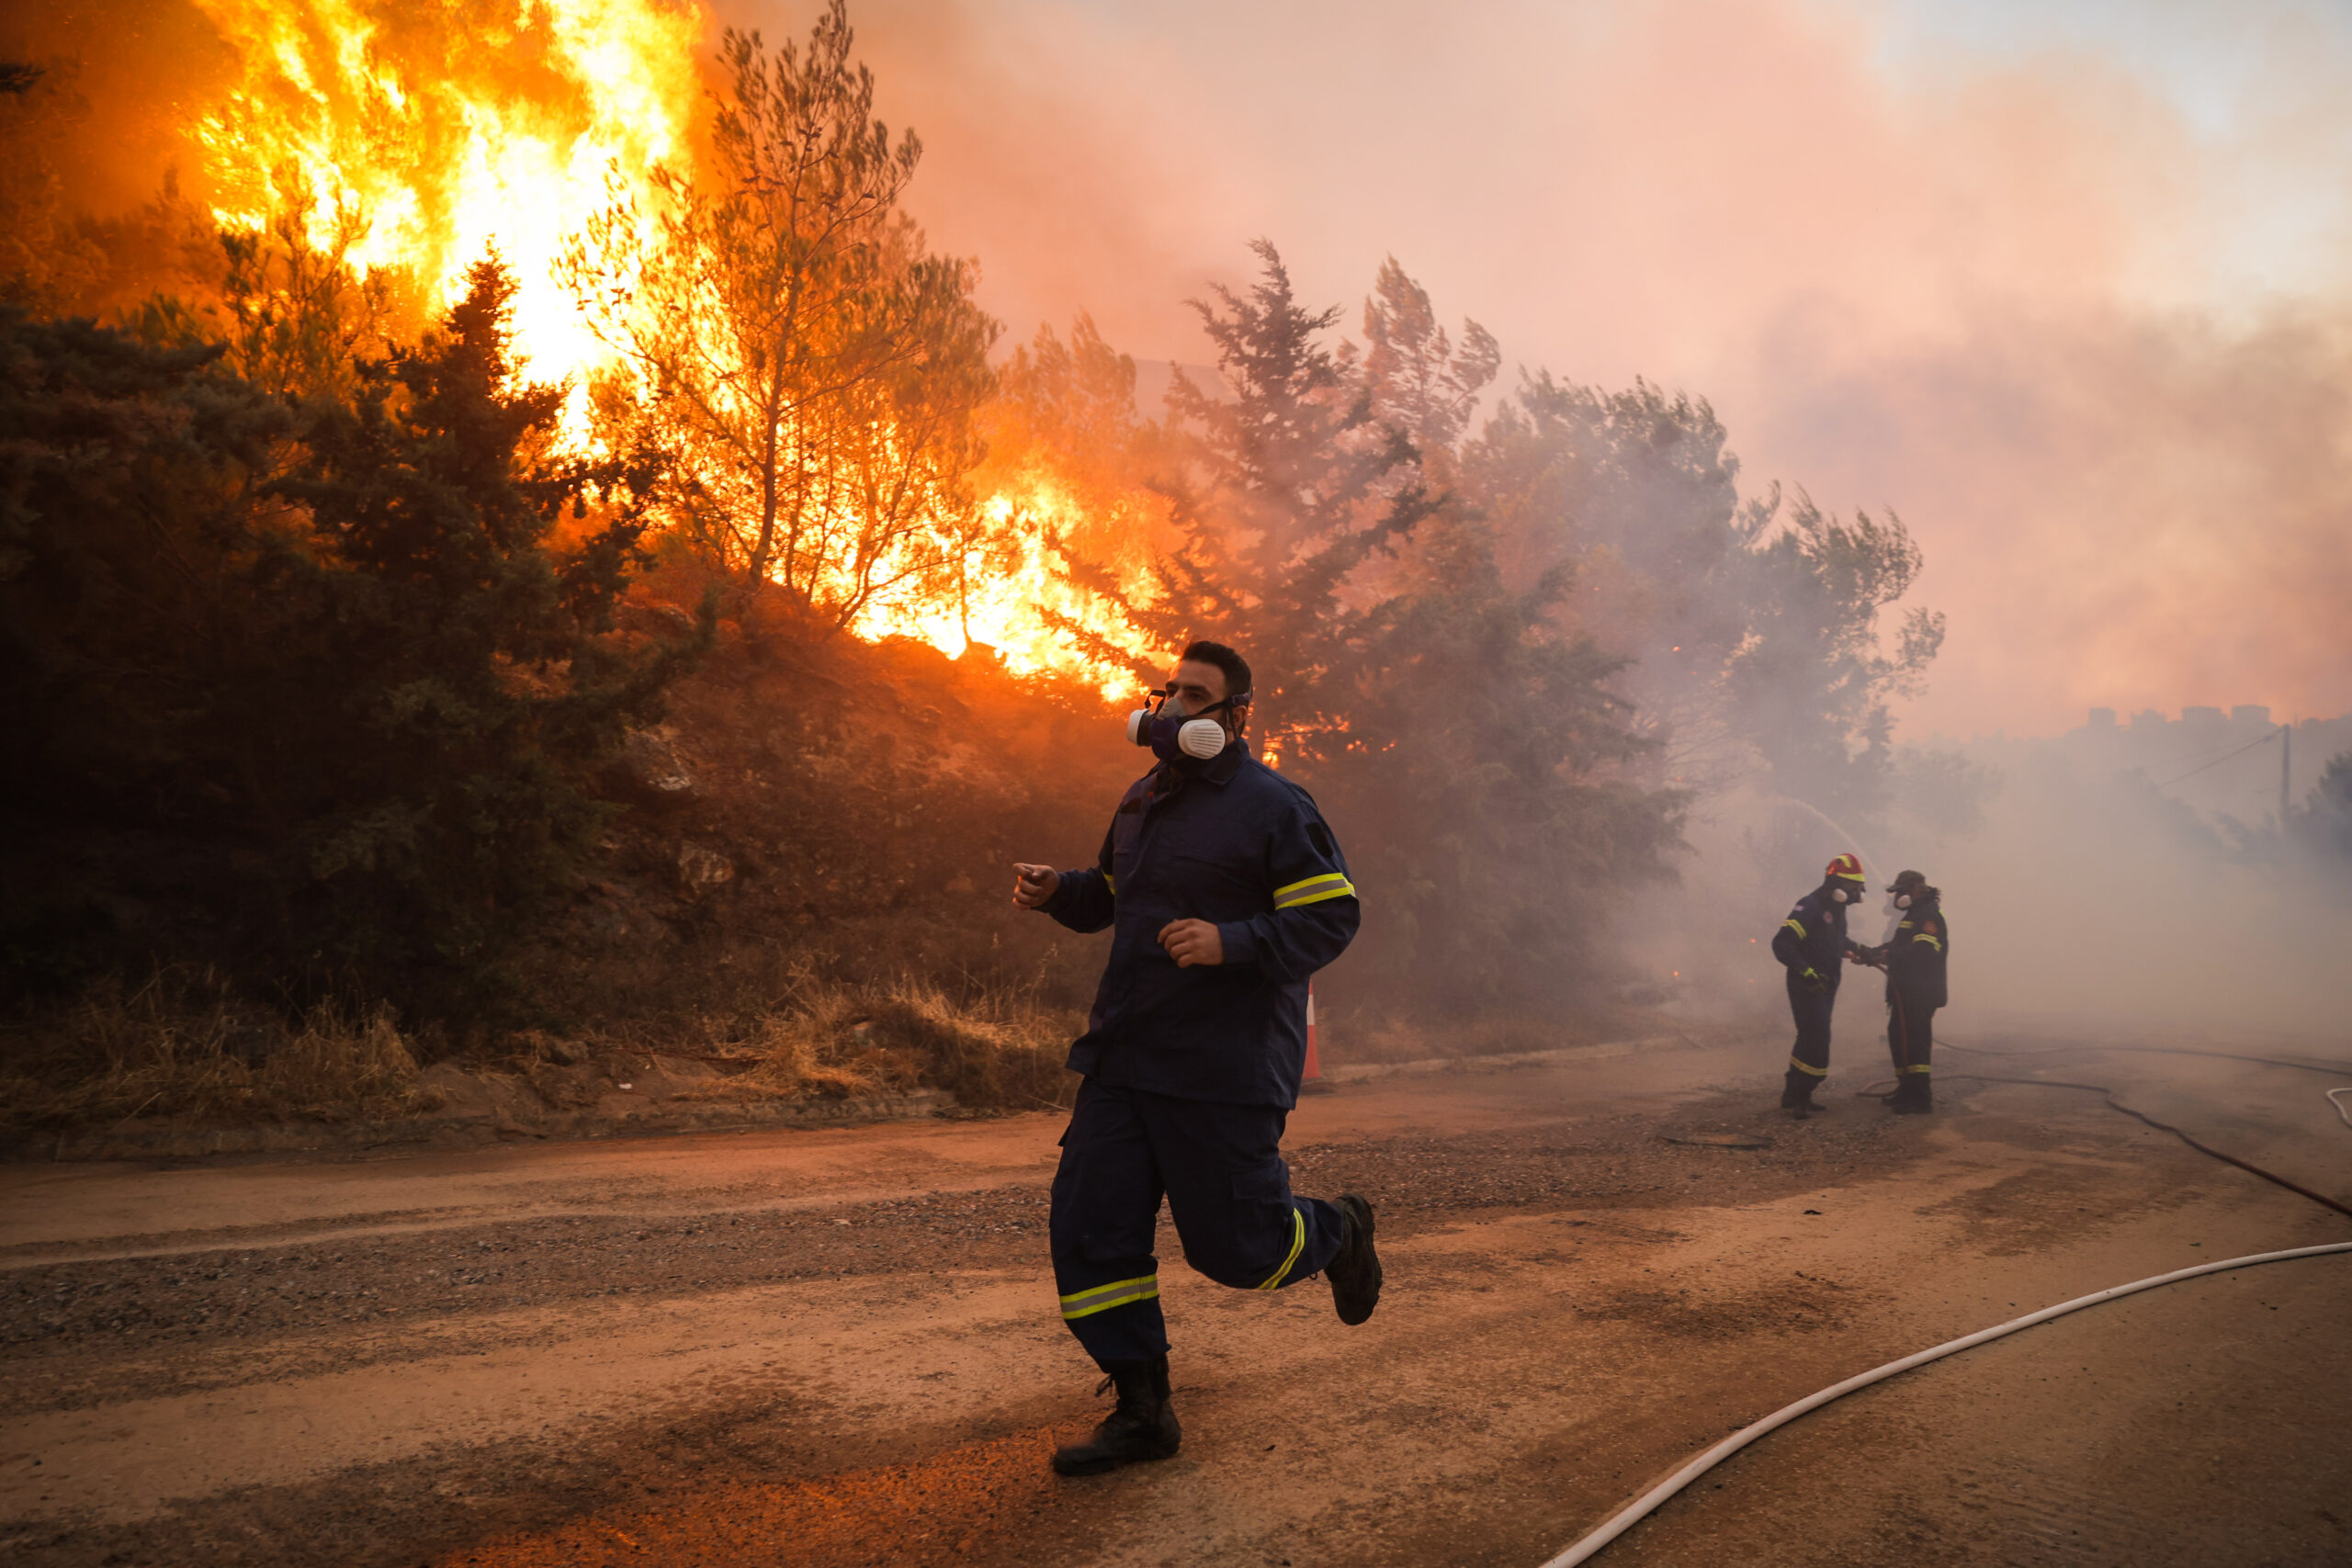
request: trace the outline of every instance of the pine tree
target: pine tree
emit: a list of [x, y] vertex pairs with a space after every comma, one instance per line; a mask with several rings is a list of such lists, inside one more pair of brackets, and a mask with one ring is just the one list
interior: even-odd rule
[[1278, 251], [1262, 239], [1252, 245], [1261, 263], [1261, 279], [1243, 296], [1218, 286], [1211, 301], [1191, 301], [1214, 346], [1227, 397], [1215, 397], [1180, 372], [1170, 393], [1170, 410], [1189, 435], [1187, 469], [1164, 482], [1182, 544], [1157, 567], [1157, 599], [1126, 606], [1132, 618], [1166, 647], [1209, 636], [1247, 649], [1254, 668], [1268, 671], [1255, 696], [1258, 730], [1279, 753], [1312, 750], [1346, 726], [1345, 649], [1361, 615], [1343, 593], [1351, 574], [1387, 543], [1409, 532], [1430, 505], [1408, 441], [1374, 423], [1370, 403], [1321, 336], [1337, 320], [1337, 308], [1310, 312], [1299, 305]]
[[1430, 480], [1456, 471], [1458, 434], [1490, 368], [1489, 342], [1473, 324], [1459, 353], [1437, 329], [1424, 292], [1391, 263], [1367, 311], [1377, 350], [1366, 359], [1327, 341], [1338, 312], [1303, 309], [1274, 248], [1261, 243], [1261, 278], [1245, 296], [1221, 289], [1197, 308], [1216, 350], [1226, 398], [1180, 378], [1170, 403], [1190, 432], [1190, 469], [1169, 488], [1182, 544], [1158, 568], [1159, 600], [1127, 609], [1163, 646], [1211, 636], [1241, 648], [1258, 675], [1256, 731], [1283, 771], [1315, 791], [1344, 840], [1367, 908], [1353, 983], [1394, 1004], [1456, 1011], [1559, 1003], [1589, 985], [1605, 964], [1611, 918], [1627, 886], [1664, 874], [1680, 797], [1628, 783], [1623, 766], [1645, 750], [1608, 684], [1623, 667], [1555, 615], [1574, 579], [1566, 568], [1516, 591], [1504, 582], [1490, 520]]
[[25, 679], [10, 682], [6, 771], [10, 968], [21, 983], [153, 959], [204, 957], [285, 995], [340, 987], [419, 1012], [476, 1017], [501, 994], [501, 961], [589, 851], [608, 811], [594, 788], [598, 766], [698, 652], [700, 642], [642, 646], [614, 629], [661, 467], [650, 455], [592, 463], [556, 450], [560, 389], [515, 385], [508, 353], [509, 277], [485, 262], [435, 335], [360, 369], [350, 396], [288, 403], [224, 371], [220, 346], [163, 348], [85, 322], [0, 321], [0, 625]]

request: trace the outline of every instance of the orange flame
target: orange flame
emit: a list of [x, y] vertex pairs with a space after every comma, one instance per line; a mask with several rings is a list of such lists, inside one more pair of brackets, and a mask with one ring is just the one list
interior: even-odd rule
[[[1084, 532], [1089, 520], [1080, 505], [1051, 479], [1033, 472], [1004, 481], [983, 505], [992, 523], [1010, 536], [1011, 567], [976, 575], [962, 591], [948, 597], [876, 604], [854, 627], [862, 637], [912, 636], [958, 658], [977, 643], [1018, 674], [1057, 673], [1082, 679], [1113, 703], [1134, 694], [1137, 682], [1127, 664], [1076, 648], [1057, 618], [1086, 627], [1128, 658], [1155, 661], [1168, 654], [1064, 571], [1048, 543], [1048, 535]], [[1144, 581], [1137, 562], [1127, 561], [1119, 575], [1129, 592]]]
[[197, 0], [243, 60], [243, 79], [196, 127], [218, 222], [259, 229], [277, 205], [297, 198], [311, 209], [312, 243], [326, 245], [339, 214], [356, 215], [363, 229], [346, 255], [355, 266], [401, 269], [415, 276], [436, 309], [462, 293], [464, 270], [493, 245], [514, 272], [516, 345], [535, 378], [581, 381], [604, 355], [553, 270], [562, 243], [607, 200], [606, 170], [640, 192], [652, 164], [688, 157], [700, 92], [695, 63], [710, 24], [703, 7], [639, 0], [504, 0], [490, 6], [428, 0]]
[[[196, 0], [242, 60], [242, 74], [224, 98], [193, 126], [216, 222], [257, 230], [291, 201], [310, 209], [312, 244], [330, 247], [339, 224], [356, 220], [358, 237], [344, 253], [353, 266], [405, 271], [436, 310], [463, 294], [466, 268], [493, 247], [514, 272], [515, 349], [533, 379], [572, 381], [571, 438], [584, 440], [586, 381], [608, 357], [555, 270], [565, 243], [620, 193], [658, 207], [650, 177], [656, 165], [693, 166], [704, 108], [697, 66], [715, 23], [698, 0]], [[1096, 517], [1043, 473], [992, 473], [981, 493], [1012, 565], [975, 576], [954, 595], [873, 604], [854, 628], [863, 636], [917, 636], [955, 657], [979, 641], [1018, 672], [1058, 671], [1096, 683], [1108, 696], [1131, 691], [1128, 672], [1076, 649], [1046, 613], [1061, 614], [1137, 656], [1156, 651], [1057, 568], [1045, 533], [1136, 537], [1124, 518]], [[1142, 583], [1140, 557], [1121, 562], [1130, 586]]]

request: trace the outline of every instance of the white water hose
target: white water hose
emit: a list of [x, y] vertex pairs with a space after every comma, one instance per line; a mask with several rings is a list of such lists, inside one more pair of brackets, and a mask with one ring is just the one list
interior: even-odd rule
[[2141, 1292], [2205, 1275], [2250, 1266], [2330, 1254], [2352, 1253], [2350, 1241], [2254, 1255], [2205, 1264], [2108, 1289], [2057, 1304], [1894, 1361], [1805, 1397], [1742, 1429], [1711, 1448], [1560, 1554], [1549, 1560], [1542, 1568], [1569, 1568], [1587, 1562], [1634, 1524], [1723, 1460], [1768, 1433], [1848, 1393], [1925, 1364], [2081, 1309]]

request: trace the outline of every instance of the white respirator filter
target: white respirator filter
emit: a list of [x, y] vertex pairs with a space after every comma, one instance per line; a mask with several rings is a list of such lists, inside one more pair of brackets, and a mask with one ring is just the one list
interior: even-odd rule
[[1216, 719], [1197, 718], [1187, 721], [1180, 727], [1178, 733], [1178, 746], [1186, 755], [1202, 760], [1214, 759], [1226, 748], [1227, 738], [1223, 726]]
[[1144, 726], [1148, 725], [1152, 716], [1149, 708], [1139, 708], [1129, 715], [1126, 727], [1126, 737], [1129, 744], [1143, 745]]

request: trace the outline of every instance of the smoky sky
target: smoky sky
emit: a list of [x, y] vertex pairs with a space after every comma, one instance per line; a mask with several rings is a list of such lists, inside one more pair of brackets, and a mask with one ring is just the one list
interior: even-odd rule
[[[2081, 709], [2263, 702], [2283, 716], [2338, 713], [2352, 698], [2352, 33], [2331, 9], [2285, 5], [2062, 7], [2064, 25], [2005, 26], [2040, 12], [1917, 6], [1805, 0], [1490, 0], [1477, 4], [864, 0], [852, 10], [887, 119], [916, 128], [927, 149], [911, 203], [938, 244], [981, 261], [985, 300], [1018, 338], [1087, 309], [1114, 342], [1147, 359], [1206, 357], [1183, 299], [1246, 278], [1251, 236], [1280, 244], [1306, 299], [1343, 305], [1351, 326], [1381, 257], [1393, 253], [1451, 316], [1474, 316], [1502, 339], [1507, 363], [1613, 387], [1639, 376], [1710, 398], [1727, 423], [1748, 485], [1802, 485], [1826, 508], [1898, 511], [1928, 551], [1915, 598], [1950, 615], [1951, 639], [1903, 733], [2050, 732], [2081, 722]], [[720, 15], [778, 38], [805, 28], [811, 6], [729, 0]]]

